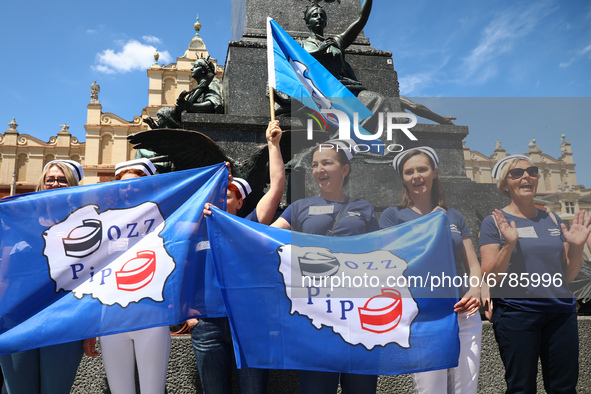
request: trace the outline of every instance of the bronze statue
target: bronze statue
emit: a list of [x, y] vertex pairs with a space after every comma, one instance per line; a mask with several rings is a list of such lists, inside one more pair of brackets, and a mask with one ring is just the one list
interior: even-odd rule
[[222, 104], [222, 92], [221, 83], [215, 77], [215, 65], [208, 59], [200, 58], [195, 61], [191, 71], [191, 75], [198, 83], [197, 87], [189, 91], [183, 91], [179, 96], [176, 104], [177, 108], [190, 113], [221, 113], [223, 109]]
[[195, 61], [191, 71], [191, 77], [197, 81], [197, 87], [188, 91], [182, 91], [177, 99], [175, 107], [164, 107], [158, 110], [157, 115], [157, 119], [147, 118], [142, 120], [153, 129], [164, 128], [182, 128], [181, 115], [183, 112], [196, 113], [220, 113], [223, 111], [222, 90], [221, 84], [215, 76], [215, 65], [207, 58], [199, 58]]
[[456, 119], [456, 117], [444, 117], [432, 111], [427, 107], [421, 104], [412, 101], [404, 96], [400, 95], [401, 108], [409, 111], [417, 115], [441, 124], [453, 125], [454, 123], [451, 121]]
[[[222, 91], [221, 84], [215, 76], [215, 65], [207, 58], [199, 58], [195, 61], [191, 70], [191, 77], [197, 81], [197, 87], [188, 91], [184, 91], [180, 94], [174, 107], [162, 107], [157, 112], [157, 119], [147, 118], [143, 120], [152, 130], [144, 133], [160, 130], [156, 135], [164, 141], [176, 138], [172, 129], [182, 129], [181, 116], [183, 112], [196, 113], [219, 113], [223, 112]], [[179, 169], [174, 160], [168, 160], [168, 156], [164, 158], [155, 156], [161, 151], [157, 149], [158, 143], [155, 147], [146, 145], [143, 149], [138, 147], [134, 158], [148, 158], [153, 161], [159, 173], [168, 172]], [[178, 148], [182, 150], [187, 147], [181, 145], [186, 141], [182, 140]], [[154, 137], [156, 134], [152, 134], [147, 137]]]
[[153, 129], [166, 128], [181, 128], [180, 111], [177, 110], [178, 107], [162, 107], [156, 112], [157, 120], [155, 121], [151, 118], [147, 118], [142, 120], [147, 124]]
[[365, 90], [360, 82], [358, 81], [352, 68], [346, 61], [344, 52], [354, 41], [363, 29], [369, 18], [373, 1], [371, 0], [365, 0], [361, 6], [360, 15], [344, 32], [333, 37], [325, 37], [324, 30], [327, 24], [327, 15], [325, 10], [315, 1], [313, 5], [308, 6], [304, 12], [304, 20], [310, 32], [308, 37], [300, 41], [300, 44], [311, 54], [344, 85], [356, 95], [358, 95], [360, 91]]
[[[363, 29], [368, 21], [372, 6], [373, 0], [365, 0], [361, 6], [359, 17], [343, 32], [333, 37], [325, 37], [324, 30], [327, 24], [327, 13], [316, 1], [304, 11], [304, 20], [310, 32], [308, 37], [300, 41], [300, 44], [345, 86], [354, 94], [373, 112], [393, 111], [394, 107], [388, 98], [377, 93], [366, 90], [356, 76], [353, 69], [345, 59], [345, 51], [354, 41]], [[450, 121], [456, 118], [444, 117], [433, 112], [423, 105], [413, 102], [404, 96], [400, 96], [401, 107], [419, 116], [432, 120], [441, 124], [454, 124]], [[362, 125], [370, 127], [371, 123], [362, 123]]]

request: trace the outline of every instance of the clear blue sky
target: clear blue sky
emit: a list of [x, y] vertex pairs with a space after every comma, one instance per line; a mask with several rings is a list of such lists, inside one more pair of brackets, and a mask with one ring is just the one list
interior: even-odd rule
[[[374, 0], [374, 6], [365, 33], [374, 48], [391, 51], [399, 77], [401, 93], [427, 105], [436, 112], [457, 117], [456, 124], [469, 126], [468, 146], [487, 155], [492, 154], [495, 141], [500, 140], [509, 153], [527, 153], [529, 140], [535, 138], [542, 151], [558, 158], [561, 133], [572, 143], [579, 183], [591, 188], [591, 123], [586, 115], [591, 112], [591, 2], [584, 0], [513, 1], [503, 0], [491, 2], [467, 0], [427, 1]], [[68, 123], [72, 134], [81, 140], [85, 139], [86, 106], [90, 98], [90, 86], [95, 79], [101, 87], [100, 100], [104, 112], [112, 112], [130, 121], [148, 104], [148, 82], [146, 70], [153, 61], [152, 55], [156, 46], [161, 54], [160, 63], [170, 63], [183, 54], [194, 33], [193, 24], [198, 13], [202, 26], [201, 35], [213, 57], [224, 65], [228, 42], [231, 38], [231, 0], [220, 0], [209, 6], [205, 1], [178, 0], [172, 3], [150, 0], [140, 2], [126, 0], [94, 2], [66, 0], [55, 2], [34, 0], [27, 2], [4, 2], [0, 27], [2, 61], [0, 65], [2, 88], [0, 96], [0, 132], [15, 116], [20, 134], [29, 134], [45, 141], [58, 132], [61, 124]]]

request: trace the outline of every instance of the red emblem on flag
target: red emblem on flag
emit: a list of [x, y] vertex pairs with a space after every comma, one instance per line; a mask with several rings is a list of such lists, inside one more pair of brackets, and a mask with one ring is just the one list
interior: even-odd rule
[[121, 270], [116, 272], [116, 277], [117, 287], [119, 290], [130, 291], [135, 291], [144, 287], [150, 283], [154, 276], [156, 267], [156, 257], [154, 252], [149, 250], [137, 252], [137, 257], [136, 257], [128, 261], [122, 266]]
[[402, 314], [402, 300], [400, 292], [394, 289], [382, 289], [382, 294], [370, 298], [362, 308], [358, 308], [359, 312], [362, 329], [370, 332], [381, 333], [387, 332], [397, 327], [400, 321]]

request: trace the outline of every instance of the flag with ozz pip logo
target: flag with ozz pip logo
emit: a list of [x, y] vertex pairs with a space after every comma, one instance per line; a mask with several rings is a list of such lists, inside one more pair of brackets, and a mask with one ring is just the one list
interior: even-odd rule
[[9, 353], [108, 334], [179, 323], [190, 317], [225, 316], [225, 309], [212, 267], [206, 263], [209, 246], [202, 210], [206, 202], [225, 208], [228, 171], [224, 164], [204, 168], [98, 184], [56, 189], [11, 197], [0, 201], [0, 244], [2, 253], [0, 264], [0, 354]]
[[301, 234], [246, 221], [216, 209], [208, 220], [208, 229], [215, 268], [230, 320], [238, 366], [244, 367], [330, 371], [369, 374], [398, 374], [454, 367], [458, 365], [459, 347], [457, 318], [452, 308], [458, 299], [458, 290], [450, 284], [446, 286], [429, 279], [433, 276], [453, 278], [455, 271], [448, 217], [442, 210], [391, 228], [357, 236], [335, 237]]

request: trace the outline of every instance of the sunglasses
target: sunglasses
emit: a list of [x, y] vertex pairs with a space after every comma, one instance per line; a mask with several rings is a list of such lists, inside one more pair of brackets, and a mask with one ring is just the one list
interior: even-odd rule
[[514, 168], [508, 171], [508, 174], [514, 179], [519, 179], [523, 176], [526, 170], [530, 177], [537, 177], [538, 175], [538, 167], [536, 166], [532, 166], [525, 169], [521, 168]]

